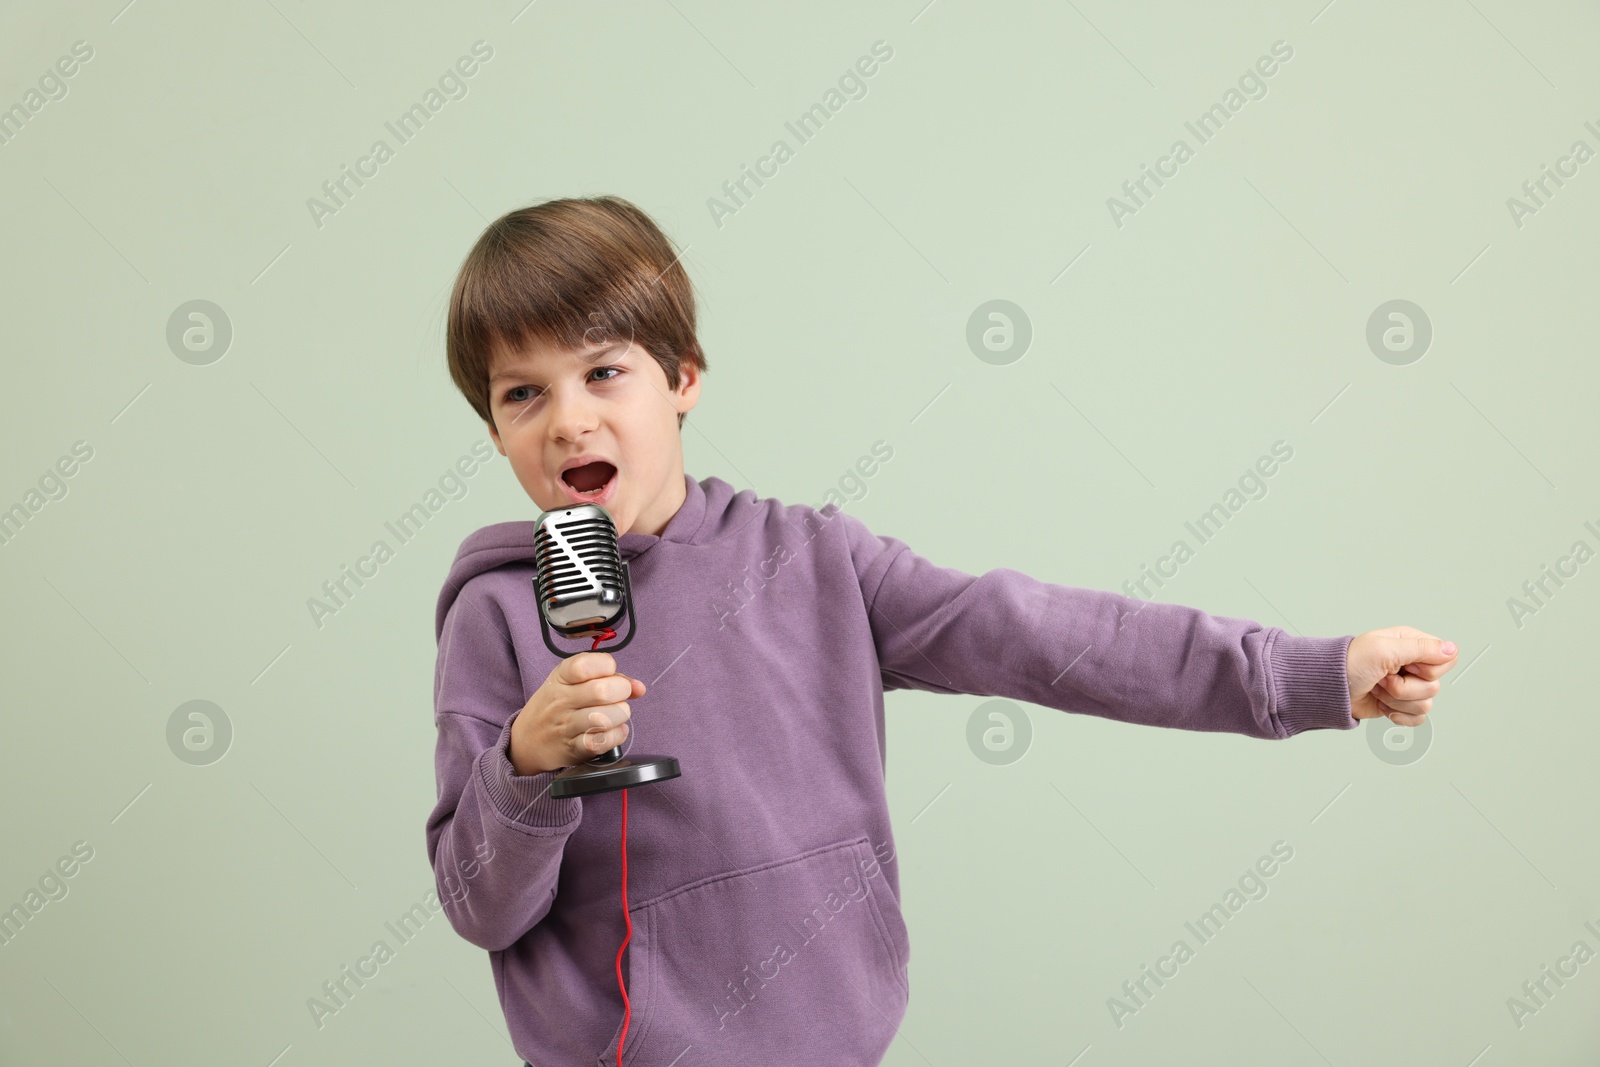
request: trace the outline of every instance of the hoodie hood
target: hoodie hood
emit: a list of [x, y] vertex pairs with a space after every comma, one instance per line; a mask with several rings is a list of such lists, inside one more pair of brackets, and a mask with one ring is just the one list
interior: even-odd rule
[[[708, 544], [750, 521], [761, 508], [753, 489], [735, 491], [730, 484], [712, 475], [698, 482], [685, 472], [685, 500], [658, 536], [631, 531], [619, 536], [619, 554], [624, 561], [634, 560], [663, 541], [692, 545]], [[534, 563], [536, 520], [499, 522], [476, 530], [461, 543], [439, 597], [436, 609], [436, 640], [441, 637], [446, 616], [458, 593], [472, 577], [512, 562]]]

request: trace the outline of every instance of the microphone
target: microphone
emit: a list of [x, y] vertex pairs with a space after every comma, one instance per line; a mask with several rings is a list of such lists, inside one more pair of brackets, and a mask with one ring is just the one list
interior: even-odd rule
[[[540, 610], [541, 635], [548, 649], [560, 658], [568, 658], [583, 650], [563, 651], [552, 642], [550, 629], [567, 638], [593, 638], [590, 650], [598, 650], [600, 642], [617, 636], [612, 626], [626, 611], [629, 633], [607, 652], [625, 648], [637, 631], [628, 565], [620, 558], [616, 526], [609, 513], [599, 504], [577, 504], [542, 512], [536, 521], [534, 588]], [[579, 796], [680, 777], [678, 761], [670, 756], [638, 755], [625, 759], [621, 745], [555, 775], [549, 793], [554, 797]]]

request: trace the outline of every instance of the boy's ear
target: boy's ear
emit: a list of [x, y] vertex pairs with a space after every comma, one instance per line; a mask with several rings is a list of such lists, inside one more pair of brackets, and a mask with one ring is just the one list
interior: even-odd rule
[[692, 360], [685, 358], [679, 362], [679, 384], [675, 394], [677, 406], [680, 416], [690, 410], [696, 405], [700, 391], [701, 377], [699, 369]]
[[506, 451], [498, 434], [497, 429], [492, 421], [486, 423], [489, 435], [498, 451], [502, 456], [506, 456]]

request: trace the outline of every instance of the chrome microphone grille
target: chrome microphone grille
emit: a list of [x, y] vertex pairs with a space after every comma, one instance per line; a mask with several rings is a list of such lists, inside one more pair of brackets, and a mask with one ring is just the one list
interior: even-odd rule
[[551, 627], [566, 636], [577, 636], [609, 627], [626, 609], [626, 591], [614, 522], [602, 506], [587, 503], [547, 512], [540, 518], [535, 538], [536, 588], [542, 614]]

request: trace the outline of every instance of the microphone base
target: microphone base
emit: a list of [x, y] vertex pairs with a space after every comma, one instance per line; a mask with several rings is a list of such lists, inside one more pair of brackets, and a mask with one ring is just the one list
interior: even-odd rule
[[551, 796], [557, 798], [573, 797], [618, 790], [679, 777], [681, 772], [678, 762], [673, 756], [639, 755], [609, 763], [584, 763], [564, 770], [554, 777], [549, 791]]

